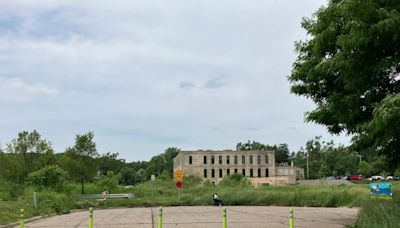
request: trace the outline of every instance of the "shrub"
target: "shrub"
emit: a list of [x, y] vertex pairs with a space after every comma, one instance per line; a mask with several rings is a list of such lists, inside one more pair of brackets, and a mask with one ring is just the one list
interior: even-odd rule
[[114, 174], [114, 172], [112, 171], [107, 171], [107, 173], [106, 175], [102, 175], [98, 181], [96, 182], [96, 186], [100, 188], [102, 192], [103, 191], [107, 191], [111, 193], [112, 192], [118, 188], [119, 182], [121, 179], [121, 174]]
[[221, 185], [225, 186], [229, 186], [246, 185], [250, 185], [250, 181], [245, 177], [241, 174], [238, 174], [237, 173], [227, 176], [225, 176], [220, 183]]
[[[68, 213], [71, 207], [71, 203], [73, 200], [67, 197], [65, 194], [56, 192], [49, 190], [44, 190], [37, 193], [37, 212], [41, 214], [50, 214], [54, 213], [61, 214]], [[33, 208], [33, 194], [34, 190], [31, 188], [27, 188], [25, 191], [24, 198], [27, 203], [27, 206], [29, 206]]]
[[202, 182], [202, 178], [198, 176], [194, 175], [189, 175], [184, 177], [183, 176], [182, 182], [184, 186], [188, 186], [191, 187], [200, 185]]
[[56, 165], [51, 165], [53, 166], [47, 166], [41, 169], [36, 171], [29, 174], [27, 178], [27, 182], [31, 185], [35, 186], [38, 191], [42, 190], [47, 189], [55, 191], [61, 191], [64, 184], [65, 179], [66, 175], [66, 172]]

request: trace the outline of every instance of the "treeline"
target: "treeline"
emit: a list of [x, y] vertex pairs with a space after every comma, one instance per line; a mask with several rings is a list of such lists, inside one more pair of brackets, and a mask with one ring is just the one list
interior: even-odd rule
[[21, 184], [26, 182], [29, 174], [47, 167], [56, 166], [66, 173], [65, 177], [68, 181], [77, 182], [91, 182], [95, 178], [110, 172], [114, 175], [118, 175], [120, 184], [131, 185], [149, 180], [152, 174], [159, 176], [164, 173], [164, 175], [171, 175], [173, 167], [173, 158], [179, 153], [179, 149], [175, 148], [169, 148], [163, 153], [154, 157], [149, 161], [126, 162], [118, 157], [118, 153], [108, 153], [100, 155], [97, 150], [93, 132], [89, 132], [85, 134], [77, 134], [75, 137], [75, 143], [60, 153], [56, 153], [53, 148], [51, 142], [45, 139], [35, 130], [30, 132], [26, 131], [18, 133], [17, 137], [0, 148], [0, 179], [10, 182]]
[[[359, 151], [356, 151], [354, 145], [348, 147], [341, 145], [335, 145], [333, 141], [325, 142], [319, 135], [313, 139], [308, 140], [304, 148], [302, 148], [298, 151], [290, 152], [287, 144], [269, 145], [254, 141], [249, 141], [245, 143], [238, 143], [236, 148], [243, 151], [250, 150], [274, 150], [276, 155], [275, 161], [279, 165], [291, 165], [292, 161], [296, 167], [304, 168], [306, 178], [314, 179], [329, 176], [338, 176], [361, 175], [368, 177], [372, 175], [380, 175], [384, 176], [391, 175], [400, 176], [400, 167], [395, 167], [391, 166], [391, 159], [389, 159], [385, 156], [372, 149]], [[308, 158], [308, 170], [309, 176], [307, 176], [307, 156]]]

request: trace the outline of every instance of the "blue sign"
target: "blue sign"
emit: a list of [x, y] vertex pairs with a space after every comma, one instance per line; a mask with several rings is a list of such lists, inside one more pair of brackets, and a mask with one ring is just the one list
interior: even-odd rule
[[388, 196], [392, 196], [392, 184], [390, 183], [370, 183], [369, 185], [370, 189], [370, 193], [373, 195], [379, 195]]

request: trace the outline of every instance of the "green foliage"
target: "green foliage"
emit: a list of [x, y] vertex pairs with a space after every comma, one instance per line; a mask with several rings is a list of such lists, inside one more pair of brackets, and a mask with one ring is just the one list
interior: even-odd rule
[[358, 168], [358, 172], [363, 176], [365, 177], [369, 177], [372, 173], [372, 167], [369, 163], [365, 161], [361, 161], [359, 164]]
[[68, 172], [70, 178], [75, 181], [80, 181], [84, 180], [88, 181], [92, 180], [98, 171], [98, 160], [96, 160], [97, 156], [98, 156], [95, 142], [93, 141], [94, 135], [93, 131], [82, 135], [77, 134], [75, 140], [75, 144], [73, 147], [67, 148], [64, 154], [59, 161], [61, 167]]
[[201, 184], [203, 180], [200, 176], [194, 175], [186, 175], [188, 176], [184, 176], [182, 180], [182, 184], [185, 186], [191, 186], [189, 187], [197, 186]]
[[328, 176], [347, 175], [357, 174], [357, 166], [359, 159], [358, 155], [353, 152], [350, 148], [341, 146], [342, 145], [336, 146], [332, 141], [328, 142], [322, 141], [322, 137], [316, 137], [308, 141], [307, 141], [305, 149], [302, 149], [296, 153], [292, 154], [290, 159], [293, 161], [295, 166], [303, 168], [307, 178], [307, 154], [309, 158], [309, 171], [311, 179], [319, 178], [324, 176]]
[[372, 164], [373, 175], [374, 174], [380, 174], [382, 172], [386, 171], [388, 169], [386, 161], [386, 158], [382, 156], [379, 156], [378, 158], [377, 156]]
[[277, 145], [269, 145], [260, 143], [255, 141], [250, 142], [250, 139], [247, 143], [243, 143], [239, 142], [236, 146], [237, 151], [262, 151], [271, 150], [275, 151], [275, 163], [287, 163], [289, 160], [289, 151], [288, 146], [286, 143]]
[[96, 181], [96, 185], [100, 188], [102, 192], [104, 191], [108, 191], [109, 193], [113, 193], [118, 186], [121, 179], [121, 174], [114, 174], [114, 172], [112, 171], [108, 171], [106, 175], [101, 175], [99, 179], [99, 180]]
[[237, 173], [235, 173], [228, 176], [225, 176], [220, 183], [223, 186], [235, 186], [246, 185], [250, 185], [250, 181], [245, 177], [241, 174]]
[[0, 178], [0, 204], [2, 200], [3, 201], [17, 200], [18, 196], [23, 192], [23, 185], [1, 179], [1, 176]]
[[400, 177], [400, 168], [399, 168], [395, 170], [394, 175], [394, 176], [399, 177]]
[[400, 213], [400, 205], [391, 201], [391, 200], [372, 199], [370, 200], [365, 200], [361, 206], [361, 210], [357, 219], [356, 224], [352, 227], [357, 228], [392, 228], [397, 227], [400, 223], [400, 217], [398, 216]]
[[372, 120], [363, 127], [364, 131], [359, 136], [354, 138], [354, 140], [358, 147], [369, 147], [376, 151], [387, 158], [389, 167], [384, 168], [393, 171], [400, 166], [400, 150], [399, 152], [400, 144], [400, 93], [397, 94], [389, 95], [374, 109], [373, 113]]
[[64, 182], [66, 178], [66, 172], [56, 165], [51, 165], [53, 166], [47, 166], [29, 174], [27, 178], [27, 182], [31, 185], [35, 186], [39, 191], [45, 189], [47, 189], [55, 191], [61, 191], [64, 185]]
[[293, 65], [292, 73], [289, 78], [292, 85], [291, 92], [312, 99], [317, 106], [316, 109], [306, 114], [306, 119], [326, 126], [330, 132], [337, 133], [344, 131], [351, 133], [358, 133], [362, 131], [362, 125], [371, 120], [374, 108], [386, 95], [400, 92], [399, 82], [396, 77], [400, 71], [400, 17], [400, 5], [398, 1], [354, 0], [335, 1], [330, 0], [328, 6], [317, 11], [312, 18], [305, 18], [302, 25], [312, 39], [296, 43], [297, 59]]
[[125, 165], [124, 160], [120, 159], [118, 159], [119, 154], [117, 153], [111, 153], [109, 152], [103, 155], [102, 155], [98, 158], [99, 170], [102, 174], [106, 175], [108, 171], [112, 171], [115, 173], [119, 173], [124, 166]]
[[7, 176], [14, 177], [13, 181], [17, 181], [20, 183], [22, 183], [28, 174], [36, 170], [41, 167], [46, 165], [50, 165], [55, 163], [54, 152], [49, 141], [42, 139], [40, 134], [35, 130], [31, 132], [25, 131], [18, 133], [17, 139], [13, 139], [10, 144], [8, 142], [6, 150], [9, 154], [15, 154], [7, 156], [7, 160], [12, 163], [5, 165], [12, 169], [12, 173]]
[[64, 194], [48, 190], [46, 190], [38, 192], [38, 212], [39, 212], [43, 214], [50, 214], [55, 213], [60, 214], [64, 214], [69, 212], [72, 206], [70, 198]]

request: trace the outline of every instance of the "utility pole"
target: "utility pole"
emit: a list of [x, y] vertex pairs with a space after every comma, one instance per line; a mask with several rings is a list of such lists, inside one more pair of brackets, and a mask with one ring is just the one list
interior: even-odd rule
[[307, 159], [307, 179], [309, 179], [309, 154], [307, 151], [306, 155]]

